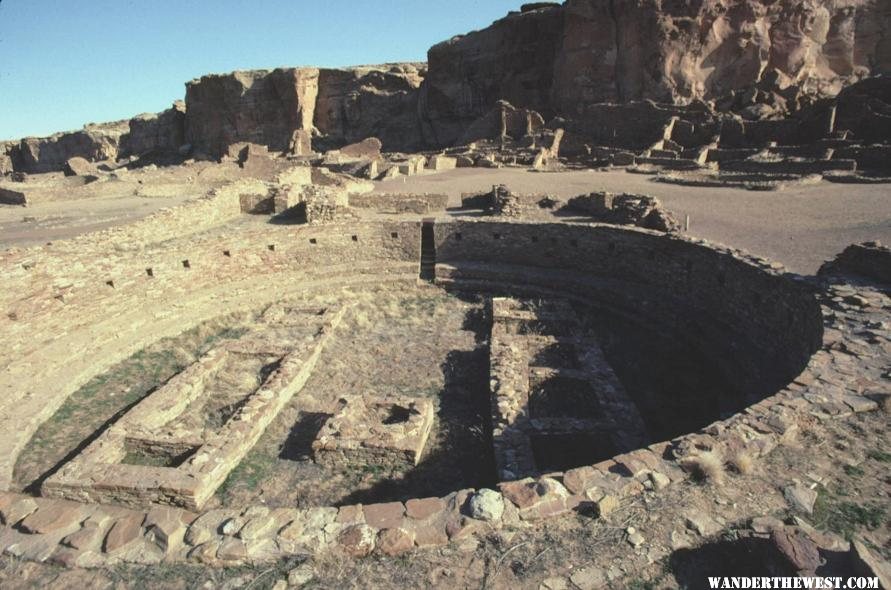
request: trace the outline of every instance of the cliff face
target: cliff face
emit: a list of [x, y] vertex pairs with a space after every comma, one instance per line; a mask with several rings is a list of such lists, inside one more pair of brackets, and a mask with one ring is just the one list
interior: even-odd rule
[[60, 171], [70, 158], [80, 157], [90, 161], [112, 160], [153, 153], [176, 152], [184, 142], [185, 107], [180, 100], [171, 108], [157, 114], [143, 114], [128, 120], [109, 123], [87, 125], [82, 130], [58, 133], [44, 138], [28, 137], [16, 142], [0, 142], [0, 174], [14, 170], [29, 173]]
[[834, 96], [848, 83], [866, 75], [891, 71], [891, 3], [883, 0], [568, 0], [563, 6], [541, 8], [511, 15], [483, 30], [434, 46], [429, 53], [430, 72], [425, 87], [426, 102], [422, 104], [428, 138], [435, 144], [447, 144], [461, 135], [459, 128], [481, 115], [500, 97], [518, 106], [570, 117], [584, 113], [590, 104], [648, 99], [677, 104], [726, 98], [731, 92], [769, 84], [771, 91], [814, 96]]
[[31, 173], [49, 172], [61, 170], [67, 160], [73, 157], [81, 157], [91, 161], [114, 159], [118, 156], [121, 139], [129, 130], [128, 121], [117, 122], [86, 126], [83, 130], [56, 134], [43, 138], [28, 137], [23, 139], [11, 149], [10, 157], [15, 169]]
[[423, 81], [426, 70], [425, 64], [412, 64], [408, 63], [376, 67], [364, 67], [320, 70], [318, 95], [315, 107], [314, 124], [322, 139], [318, 142], [319, 148], [336, 147], [357, 142], [369, 137], [376, 137], [380, 139], [385, 149], [408, 151], [421, 148], [421, 141], [417, 111], [417, 92]]
[[205, 76], [186, 84], [186, 140], [196, 152], [219, 158], [229, 145], [243, 141], [263, 144], [275, 151], [288, 150], [294, 131], [311, 127], [315, 101], [318, 91], [319, 70], [314, 68], [290, 68], [271, 70], [240, 71], [229, 74]]
[[[521, 111], [534, 110], [548, 120], [557, 115], [572, 120], [574, 128], [599, 141], [612, 141], [627, 128], [614, 119], [629, 116], [609, 105], [650, 100], [665, 104], [656, 110], [647, 105], [631, 105], [647, 116], [631, 122], [630, 145], [649, 140], [650, 115], [662, 122], [674, 106], [712, 100], [717, 111], [734, 111], [749, 120], [779, 118], [825, 96], [834, 96], [851, 83], [870, 74], [891, 73], [891, 2], [887, 0], [568, 0], [563, 4], [535, 2], [481, 30], [434, 45], [428, 52], [428, 64], [391, 64], [340, 69], [288, 68], [204, 76], [187, 84], [185, 104], [161, 113], [40, 139], [28, 138], [0, 150], [0, 168], [37, 172], [59, 170], [67, 159], [76, 156], [96, 160], [161, 151], [175, 151], [188, 142], [195, 153], [220, 158], [236, 142], [260, 143], [275, 151], [288, 151], [297, 142], [301, 153], [307, 153], [309, 136], [321, 151], [377, 136], [388, 152], [454, 145], [500, 123], [487, 120], [502, 99]], [[853, 122], [863, 134], [876, 135], [869, 125]]]
[[336, 146], [374, 136], [397, 149], [418, 144], [416, 92], [422, 81], [423, 70], [413, 63], [338, 69], [296, 68], [255, 71], [243, 71], [202, 77], [187, 84], [186, 101], [186, 139], [195, 151], [215, 157], [222, 155], [230, 144], [245, 141], [266, 145], [273, 151], [288, 151], [297, 130], [317, 131], [323, 143]]
[[[891, 5], [880, 0], [746, 0], [731, 2], [716, 0], [569, 0], [564, 7], [564, 31], [555, 74], [554, 99], [568, 112], [589, 101], [626, 101], [647, 98], [667, 102], [720, 98], [732, 90], [757, 84], [767, 72], [776, 72], [780, 86], [798, 84], [807, 91], [834, 96], [851, 77], [889, 70], [891, 61], [887, 36], [891, 31]], [[614, 84], [601, 84], [612, 79]]]
[[421, 109], [425, 122], [424, 131], [426, 140], [432, 145], [448, 145], [459, 139], [469, 124], [492, 108], [501, 98], [520, 108], [529, 108], [550, 114], [550, 98], [554, 79], [553, 68], [563, 26], [562, 8], [554, 6], [523, 13], [514, 13], [496, 22], [486, 29], [450, 39], [431, 48], [428, 53], [428, 72], [421, 99]]
[[185, 143], [185, 104], [181, 101], [177, 101], [171, 108], [157, 114], [145, 114], [135, 117], [129, 121], [129, 133], [122, 138], [121, 145], [121, 156], [126, 156], [168, 152], [175, 152]]

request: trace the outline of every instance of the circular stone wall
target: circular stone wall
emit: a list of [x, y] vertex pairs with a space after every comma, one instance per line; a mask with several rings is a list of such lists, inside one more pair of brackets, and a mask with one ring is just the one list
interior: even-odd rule
[[[3, 459], [0, 483], [7, 488], [16, 456], [39, 424], [51, 416], [66, 398], [90, 378], [161, 337], [175, 335], [209, 318], [279, 299], [293, 293], [324, 292], [341, 287], [417, 281], [421, 244], [421, 222], [336, 224], [323, 226], [271, 226], [172, 241], [135, 250], [109, 236], [5, 253], [2, 265], [11, 287], [5, 295], [7, 313], [0, 328], [9, 344], [2, 358], [4, 443], [10, 451]], [[820, 305], [806, 286], [776, 265], [734, 251], [689, 239], [616, 226], [551, 223], [509, 223], [474, 221], [443, 221], [434, 225], [438, 284], [446, 287], [567, 298], [632, 318], [698, 346], [736, 384], [746, 404], [766, 397], [799, 374], [822, 339]]]

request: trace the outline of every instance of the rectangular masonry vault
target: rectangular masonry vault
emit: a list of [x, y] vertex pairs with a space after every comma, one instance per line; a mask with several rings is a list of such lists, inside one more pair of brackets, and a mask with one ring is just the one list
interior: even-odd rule
[[282, 409], [306, 383], [328, 338], [343, 318], [344, 308], [306, 309], [275, 305], [264, 314], [262, 331], [254, 331], [239, 339], [214, 348], [139, 403], [42, 485], [42, 495], [91, 502], [142, 505], [151, 502], [200, 509], [253, 446]]
[[645, 426], [637, 408], [625, 391], [606, 359], [597, 340], [584, 332], [573, 309], [564, 300], [530, 303], [507, 298], [493, 298], [492, 303], [492, 326], [490, 347], [491, 397], [494, 450], [499, 479], [503, 481], [523, 478], [550, 471], [558, 471], [597, 462], [644, 445], [648, 439]]
[[342, 398], [339, 410], [327, 420], [312, 446], [316, 462], [323, 465], [334, 466], [375, 464], [390, 469], [409, 469], [417, 465], [422, 455], [434, 422], [434, 403], [428, 399], [392, 395], [374, 400], [367, 400], [361, 395]]

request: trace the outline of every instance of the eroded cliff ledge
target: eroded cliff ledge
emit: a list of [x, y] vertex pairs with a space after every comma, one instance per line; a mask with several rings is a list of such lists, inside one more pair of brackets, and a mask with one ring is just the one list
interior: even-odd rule
[[757, 89], [776, 93], [781, 113], [797, 110], [803, 102], [836, 94], [846, 85], [867, 76], [891, 71], [891, 4], [874, 0], [740, 0], [569, 0], [565, 3], [511, 14], [487, 28], [436, 45], [429, 50], [429, 70], [422, 101], [428, 142], [447, 144], [460, 137], [460, 131], [502, 97], [518, 107], [535, 109], [547, 116], [577, 117], [593, 103], [620, 103], [649, 99], [661, 103], [686, 104], [696, 100], [715, 101], [722, 111], [740, 106], [735, 93]]
[[570, 121], [566, 128], [581, 132], [600, 116], [599, 105], [654, 101], [669, 109], [682, 105], [738, 115], [747, 120], [782, 119], [864, 78], [891, 72], [891, 3], [884, 0], [568, 0], [564, 3], [527, 4], [486, 28], [435, 45], [428, 51], [428, 64], [406, 63], [338, 69], [287, 68], [209, 75], [187, 83], [185, 102], [161, 114], [44, 138], [29, 138], [0, 145], [0, 170], [34, 172], [58, 170], [70, 156], [97, 160], [187, 149], [198, 156], [221, 157], [230, 144], [246, 141], [267, 145], [272, 150], [298, 153], [310, 143], [321, 152], [373, 136], [381, 139], [385, 151], [411, 151], [455, 145], [503, 99], [518, 108], [538, 111], [546, 122], [558, 116]]

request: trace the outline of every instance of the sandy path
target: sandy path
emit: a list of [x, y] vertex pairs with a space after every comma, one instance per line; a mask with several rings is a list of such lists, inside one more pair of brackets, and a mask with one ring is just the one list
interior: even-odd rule
[[28, 206], [0, 205], [0, 248], [11, 247], [25, 247], [50, 241], [66, 239], [82, 234], [122, 225], [141, 219], [166, 207], [172, 207], [199, 195], [185, 192], [180, 196], [160, 198], [147, 198], [135, 196], [116, 196], [40, 202]]
[[555, 173], [536, 173], [520, 169], [461, 169], [449, 172], [378, 182], [377, 192], [415, 192], [448, 193], [457, 205], [461, 193], [488, 189], [494, 184], [506, 184], [516, 192], [549, 193], [564, 197], [600, 190], [646, 194], [658, 197], [682, 219], [690, 214], [692, 235], [748, 250], [755, 254], [785, 263], [790, 270], [808, 274], [815, 272], [824, 260], [832, 257], [852, 242], [875, 240], [891, 243], [891, 185], [844, 185], [825, 182], [815, 186], [796, 187], [774, 192], [747, 191], [738, 189], [685, 187], [652, 182], [648, 176], [616, 171], [586, 171]]

